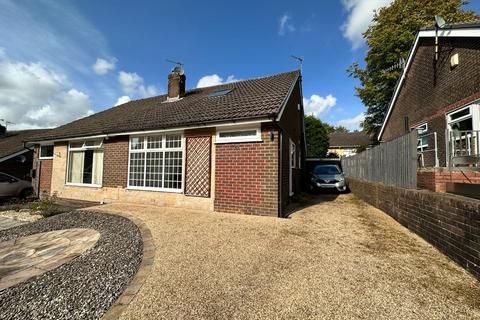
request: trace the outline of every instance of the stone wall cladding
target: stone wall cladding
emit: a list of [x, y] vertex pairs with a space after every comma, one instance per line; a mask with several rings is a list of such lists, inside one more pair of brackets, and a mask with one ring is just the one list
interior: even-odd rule
[[[214, 205], [215, 211], [223, 212], [278, 216], [278, 130], [272, 125], [262, 124], [262, 142], [216, 144], [215, 163], [215, 194]], [[274, 140], [270, 140], [270, 132], [274, 132]]]
[[480, 172], [470, 172], [450, 171], [446, 168], [429, 168], [427, 169], [422, 169], [417, 172], [417, 184], [418, 188], [425, 189], [437, 192], [446, 192], [446, 183], [461, 183], [480, 184]]
[[103, 187], [120, 187], [127, 188], [128, 168], [129, 136], [119, 136], [110, 138], [104, 141], [104, 148]]
[[474, 275], [480, 280], [480, 201], [459, 196], [442, 193], [437, 193], [424, 190], [406, 189], [386, 186], [382, 184], [367, 182], [349, 178], [350, 189], [359, 197], [388, 214], [400, 223], [423, 238]]

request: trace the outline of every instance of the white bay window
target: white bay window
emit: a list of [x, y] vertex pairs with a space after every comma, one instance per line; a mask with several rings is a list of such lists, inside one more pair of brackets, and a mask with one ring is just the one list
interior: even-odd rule
[[134, 137], [130, 137], [128, 187], [134, 189], [146, 189], [162, 191], [173, 191], [178, 192], [182, 190], [183, 182], [183, 138], [181, 134], [178, 133], [174, 134], [168, 134]]
[[69, 143], [68, 158], [67, 184], [76, 185], [96, 186], [99, 187], [102, 185], [103, 173], [103, 140], [86, 140], [84, 141], [75, 141]]

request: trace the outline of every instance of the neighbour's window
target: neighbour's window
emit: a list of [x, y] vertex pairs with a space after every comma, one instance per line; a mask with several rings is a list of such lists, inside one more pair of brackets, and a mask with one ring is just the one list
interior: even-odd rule
[[467, 107], [453, 112], [447, 115], [448, 124], [450, 130], [463, 131], [469, 131], [474, 130], [474, 117], [478, 123], [479, 117], [478, 105], [472, 105]]
[[131, 137], [130, 142], [130, 151], [129, 172], [128, 187], [135, 188], [170, 191], [181, 191], [183, 183], [183, 143], [182, 134], [170, 134], [135, 137]]
[[254, 127], [240, 127], [224, 129], [217, 129], [216, 143], [225, 143], [246, 142], [250, 142], [261, 141], [261, 131], [259, 126]]
[[44, 145], [40, 146], [40, 159], [51, 159], [53, 158], [53, 154], [54, 146], [52, 145]]
[[97, 186], [101, 186], [103, 177], [103, 140], [87, 140], [83, 141], [73, 141], [69, 144], [67, 184], [77, 184]]
[[417, 151], [422, 152], [428, 149], [428, 135], [427, 137], [428, 129], [428, 124], [426, 123], [416, 127], [417, 133]]

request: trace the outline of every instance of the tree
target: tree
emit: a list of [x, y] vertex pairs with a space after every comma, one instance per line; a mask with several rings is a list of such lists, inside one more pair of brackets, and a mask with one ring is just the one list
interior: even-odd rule
[[305, 118], [305, 131], [307, 147], [307, 157], [318, 157], [322, 158], [326, 156], [328, 150], [329, 144], [329, 140], [328, 136], [334, 129], [334, 127], [328, 124], [323, 122], [314, 116], [312, 115], [306, 115]]
[[469, 2], [461, 0], [394, 0], [390, 6], [381, 9], [375, 13], [372, 24], [364, 34], [368, 48], [365, 60], [366, 64], [363, 69], [358, 62], [354, 62], [348, 69], [349, 75], [360, 80], [361, 85], [356, 88], [356, 93], [367, 108], [366, 117], [361, 126], [369, 133], [378, 133], [384, 118], [397, 81], [401, 74], [401, 70], [397, 69], [386, 71], [386, 69], [398, 63], [400, 58], [406, 59], [419, 27], [434, 26], [434, 15], [441, 15], [448, 23], [472, 21], [479, 18], [471, 11], [464, 11], [463, 6]]
[[342, 126], [336, 126], [333, 128], [333, 132], [338, 133], [348, 133], [349, 131], [348, 129]]

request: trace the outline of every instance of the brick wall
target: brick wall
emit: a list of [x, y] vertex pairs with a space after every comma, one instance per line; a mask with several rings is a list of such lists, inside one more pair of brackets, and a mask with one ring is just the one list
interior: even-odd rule
[[349, 179], [350, 189], [359, 197], [388, 214], [400, 223], [423, 238], [480, 279], [480, 201], [459, 196], [442, 193], [437, 193], [424, 190], [406, 189], [390, 187], [377, 183], [366, 182], [353, 179]]
[[51, 190], [52, 170], [53, 160], [48, 159], [40, 160], [39, 157], [39, 146], [35, 146], [33, 153], [33, 167], [36, 171], [36, 176], [32, 180], [32, 185], [36, 194], [40, 197], [46, 194], [50, 196]]
[[[215, 211], [277, 216], [278, 214], [278, 131], [274, 126], [263, 124], [262, 129], [262, 142], [216, 144], [215, 161], [215, 194], [214, 205]], [[270, 140], [270, 132], [274, 132], [274, 140]]]
[[446, 168], [429, 168], [427, 169], [422, 169], [417, 172], [417, 184], [418, 188], [425, 189], [437, 192], [446, 192], [446, 183], [463, 183], [480, 184], [480, 172], [468, 172], [450, 171]]
[[[427, 121], [429, 132], [437, 131], [440, 166], [445, 165], [445, 141], [444, 134], [446, 127], [445, 113], [470, 103], [480, 98], [480, 48], [480, 38], [440, 38], [440, 53], [439, 60], [434, 66], [434, 38], [422, 38], [420, 42], [416, 53], [391, 114], [382, 137], [382, 141], [389, 141], [405, 133], [405, 126], [404, 117], [408, 116], [410, 127], [414, 127]], [[450, 57], [458, 52], [460, 62], [458, 66], [452, 69], [450, 65]]]
[[125, 188], [127, 187], [128, 167], [128, 160], [129, 136], [119, 136], [110, 138], [104, 141], [104, 155], [103, 178], [103, 186], [108, 187], [120, 187]]

